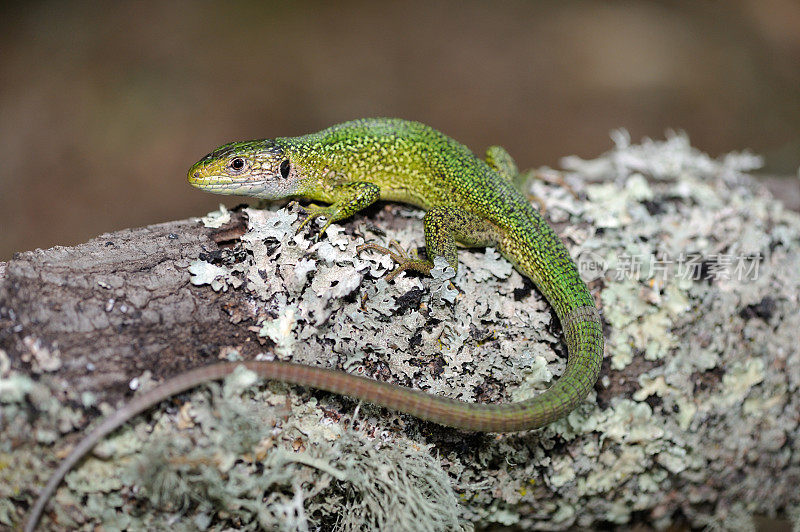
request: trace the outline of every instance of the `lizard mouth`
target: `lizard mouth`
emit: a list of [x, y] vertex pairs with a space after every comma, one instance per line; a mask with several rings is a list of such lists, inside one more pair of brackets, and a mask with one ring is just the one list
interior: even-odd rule
[[194, 174], [190, 174], [188, 181], [191, 185], [199, 189], [218, 194], [233, 195], [253, 195], [263, 191], [264, 187], [263, 183], [255, 181], [221, 181], [218, 176], [205, 176]]

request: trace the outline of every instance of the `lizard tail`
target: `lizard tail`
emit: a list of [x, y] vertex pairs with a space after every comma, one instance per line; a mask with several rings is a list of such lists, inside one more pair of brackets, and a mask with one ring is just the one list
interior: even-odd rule
[[47, 503], [70, 470], [103, 438], [140, 413], [168, 398], [207, 382], [220, 379], [230, 374], [239, 366], [245, 366], [263, 378], [316, 388], [367, 401], [437, 423], [467, 430], [493, 432], [526, 430], [541, 427], [565, 415], [582, 399], [593, 385], [599, 372], [602, 355], [602, 332], [598, 313], [594, 306], [578, 307], [563, 319], [562, 323], [570, 355], [565, 372], [556, 384], [539, 396], [524, 402], [501, 405], [493, 404], [474, 404], [431, 395], [420, 391], [328, 369], [285, 362], [255, 361], [219, 363], [190, 370], [165, 381], [156, 387], [136, 397], [105, 419], [80, 441], [52, 475], [31, 510], [23, 531], [34, 532]]

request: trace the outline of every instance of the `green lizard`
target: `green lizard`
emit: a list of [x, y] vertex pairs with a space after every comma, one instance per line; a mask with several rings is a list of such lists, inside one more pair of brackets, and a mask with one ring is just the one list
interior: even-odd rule
[[544, 393], [524, 402], [508, 404], [470, 404], [327, 369], [282, 362], [221, 363], [188, 371], [137, 397], [101, 423], [79, 443], [51, 477], [32, 510], [25, 529], [34, 529], [47, 501], [68, 471], [105, 435], [163, 399], [207, 381], [224, 377], [241, 364], [266, 378], [314, 387], [360, 399], [445, 425], [473, 431], [505, 432], [539, 428], [566, 415], [582, 401], [597, 380], [603, 355], [603, 336], [598, 310], [567, 251], [548, 224], [512, 184], [518, 169], [508, 153], [500, 147], [491, 147], [484, 162], [463, 145], [426, 125], [405, 120], [380, 118], [350, 121], [307, 136], [231, 143], [218, 148], [192, 166], [187, 176], [191, 185], [211, 192], [269, 199], [301, 198], [330, 204], [326, 206], [312, 205], [298, 230], [320, 215], [327, 219], [318, 236], [323, 235], [330, 224], [346, 218], [379, 200], [399, 201], [425, 208], [424, 229], [428, 259], [411, 258], [370, 243], [360, 247], [388, 253], [399, 263], [388, 279], [407, 269], [429, 274], [435, 257], [442, 257], [456, 270], [458, 266], [456, 246], [495, 246], [523, 274], [531, 279], [554, 308], [562, 325], [568, 350], [568, 361], [562, 377]]

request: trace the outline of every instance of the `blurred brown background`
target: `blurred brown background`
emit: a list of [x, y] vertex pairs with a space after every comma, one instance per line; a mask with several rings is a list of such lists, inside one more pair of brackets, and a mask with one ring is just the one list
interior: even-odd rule
[[522, 166], [556, 165], [562, 155], [594, 156], [610, 148], [609, 129], [627, 127], [636, 141], [643, 136], [662, 138], [666, 128], [685, 129], [696, 146], [714, 155], [747, 147], [766, 156], [765, 173], [786, 177], [781, 194], [791, 203], [800, 159], [800, 2], [796, 0], [626, 1], [589, 0], [573, 2], [265, 2], [5, 3], [0, 8], [0, 260], [8, 260], [14, 251], [78, 243], [105, 231], [202, 214], [222, 201], [232, 206], [237, 200], [207, 195], [185, 184], [186, 168], [215, 146], [230, 140], [302, 134], [348, 119], [367, 116], [396, 116], [424, 121], [481, 152], [492, 143], [504, 144]]

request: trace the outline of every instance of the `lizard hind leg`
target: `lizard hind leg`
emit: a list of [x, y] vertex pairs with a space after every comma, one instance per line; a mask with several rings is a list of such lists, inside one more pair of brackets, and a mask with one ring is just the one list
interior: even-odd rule
[[502, 236], [500, 230], [492, 223], [476, 215], [459, 208], [442, 206], [433, 208], [427, 212], [423, 220], [425, 236], [427, 259], [420, 259], [414, 256], [410, 256], [400, 249], [396, 242], [390, 244], [401, 252], [397, 253], [387, 248], [370, 243], [359, 246], [358, 252], [369, 249], [390, 255], [399, 265], [385, 278], [389, 282], [402, 271], [413, 270], [429, 276], [436, 257], [443, 257], [454, 270], [458, 271], [457, 242], [466, 247], [480, 247], [494, 245], [500, 242]]
[[518, 168], [513, 158], [503, 147], [494, 145], [487, 148], [485, 156], [486, 163], [503, 177], [513, 183], [514, 183], [519, 174]]
[[[367, 250], [371, 250], [388, 255], [399, 265], [386, 276], [386, 281], [388, 282], [395, 278], [401, 272], [407, 270], [415, 270], [427, 275], [433, 266], [432, 262], [430, 261], [417, 258], [415, 252], [410, 256], [399, 244], [396, 240], [391, 240], [388, 248], [372, 243], [366, 243], [357, 247], [357, 253]], [[389, 248], [394, 248], [394, 251]]]
[[501, 146], [494, 145], [486, 149], [485, 162], [496, 172], [511, 183], [531, 200], [537, 203], [542, 213], [546, 210], [545, 202], [539, 197], [531, 194], [527, 185], [531, 180], [539, 180], [549, 184], [565, 187], [571, 195], [577, 199], [578, 195], [572, 187], [564, 180], [564, 176], [559, 172], [547, 170], [532, 170], [520, 171], [511, 155]]

